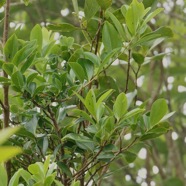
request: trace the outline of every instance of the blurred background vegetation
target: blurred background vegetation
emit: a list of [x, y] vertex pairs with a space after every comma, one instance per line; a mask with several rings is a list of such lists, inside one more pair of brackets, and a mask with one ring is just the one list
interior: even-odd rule
[[[121, 186], [125, 185], [130, 186], [135, 186], [139, 185], [144, 186], [158, 186], [163, 184], [165, 186], [186, 186], [186, 108], [186, 0], [143, 0], [146, 7], [151, 6], [152, 8], [163, 7], [164, 11], [150, 22], [151, 29], [155, 29], [162, 26], [168, 26], [173, 30], [174, 36], [154, 49], [151, 55], [156, 57], [151, 59], [150, 63], [142, 68], [138, 80], [138, 86], [139, 96], [137, 102], [138, 105], [149, 98], [150, 104], [156, 99], [162, 97], [166, 98], [169, 106], [169, 111], [176, 111], [176, 114], [171, 118], [170, 122], [173, 130], [166, 135], [147, 143], [147, 146], [152, 147], [147, 149], [143, 147], [140, 151], [136, 160], [128, 165], [124, 159], [112, 164], [111, 169], [111, 174], [105, 178], [105, 185], [110, 186]], [[19, 0], [12, 0], [10, 14], [10, 34], [16, 33], [19, 38], [26, 39], [29, 37], [29, 33], [35, 24], [39, 24], [46, 27], [49, 23], [54, 23], [69, 22], [76, 26], [80, 25], [74, 13], [72, 1], [68, 0], [31, 0], [27, 7], [24, 2]], [[125, 83], [127, 65], [117, 61], [110, 69], [107, 75], [111, 76], [117, 80], [121, 89], [125, 88], [124, 81]], [[83, 44], [86, 41], [80, 31], [73, 32], [76, 42]], [[132, 2], [130, 0], [113, 0], [113, 9]], [[130, 75], [130, 89], [133, 90], [135, 85], [134, 80], [134, 74]], [[84, 0], [78, 0], [79, 10], [83, 10]], [[4, 16], [4, 7], [0, 8], [0, 19], [2, 20]], [[2, 39], [3, 25], [3, 21], [0, 22], [0, 35]], [[130, 134], [125, 136], [126, 140], [131, 138]], [[54, 34], [57, 40], [59, 33]], [[91, 28], [94, 29], [94, 23]], [[109, 82], [102, 82], [106, 84]]]

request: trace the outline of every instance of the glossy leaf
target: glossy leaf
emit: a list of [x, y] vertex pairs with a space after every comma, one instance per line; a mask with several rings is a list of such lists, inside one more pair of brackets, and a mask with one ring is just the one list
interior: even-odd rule
[[115, 116], [117, 119], [117, 120], [121, 119], [121, 118], [126, 112], [128, 107], [127, 98], [125, 94], [123, 93], [122, 93], [117, 96], [119, 97], [117, 97], [113, 107], [113, 111]]
[[152, 106], [150, 114], [150, 122], [152, 126], [156, 124], [166, 115], [168, 111], [168, 107], [165, 99], [159, 99], [155, 101]]

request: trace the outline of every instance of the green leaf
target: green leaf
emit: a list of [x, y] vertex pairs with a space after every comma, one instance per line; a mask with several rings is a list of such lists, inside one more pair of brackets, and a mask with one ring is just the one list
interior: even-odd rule
[[123, 121], [128, 119], [136, 115], [144, 112], [146, 110], [144, 109], [136, 108], [128, 112], [123, 116], [121, 121], [120, 122], [120, 123], [123, 122]]
[[85, 16], [86, 19], [89, 20], [98, 12], [99, 8], [100, 8], [98, 2], [97, 4], [97, 0], [85, 0], [84, 10]]
[[10, 80], [9, 79], [4, 77], [0, 77], [0, 83], [5, 84], [9, 84], [10, 82]]
[[113, 106], [113, 111], [115, 116], [117, 120], [121, 119], [121, 118], [126, 112], [128, 107], [127, 98], [125, 94], [124, 93], [120, 93], [117, 97], [115, 102]]
[[72, 174], [68, 166], [62, 162], [57, 162], [57, 164], [63, 173], [65, 174], [70, 178], [72, 178]]
[[77, 116], [81, 116], [82, 117], [86, 120], [93, 124], [95, 124], [94, 120], [84, 111], [82, 110], [76, 109], [72, 111], [73, 115]]
[[5, 72], [10, 76], [11, 76], [14, 70], [14, 65], [11, 63], [4, 63], [2, 67]]
[[37, 179], [42, 181], [43, 180], [45, 176], [44, 171], [43, 163], [39, 162], [34, 163], [36, 164], [32, 164], [28, 166], [28, 171], [34, 175], [35, 175], [35, 176]]
[[43, 38], [42, 33], [41, 26], [37, 24], [37, 26], [36, 24], [32, 30], [31, 29], [30, 37], [30, 41], [35, 40], [37, 41], [38, 49], [40, 52], [42, 48], [42, 44], [43, 40], [42, 42]]
[[89, 60], [81, 58], [77, 60], [79, 61], [78, 62], [83, 68], [87, 78], [86, 79], [90, 81], [93, 76], [94, 72], [94, 67], [93, 63]]
[[74, 25], [67, 23], [62, 23], [60, 24], [54, 24], [56, 25], [52, 24], [48, 25], [47, 27], [49, 30], [61, 32], [70, 32], [81, 29], [79, 27], [75, 27]]
[[140, 65], [143, 63], [145, 58], [142, 54], [138, 53], [132, 53], [132, 56], [136, 63]]
[[90, 150], [93, 151], [94, 149], [94, 141], [91, 139], [85, 136], [79, 135], [74, 133], [70, 133], [68, 134], [62, 138], [62, 142], [63, 141], [67, 139], [70, 139], [74, 141], [75, 141], [75, 142], [79, 148], [86, 150]]
[[100, 58], [96, 55], [94, 53], [88, 52], [84, 52], [83, 55], [84, 58], [90, 60], [94, 65], [99, 66], [100, 64]]
[[74, 9], [77, 16], [78, 16], [79, 10], [78, 5], [78, 1], [76, 0], [72, 0], [73, 6]]
[[30, 1], [31, 0], [23, 0], [25, 5], [28, 6]]
[[163, 185], [166, 186], [184, 186], [183, 180], [182, 182], [179, 178], [169, 178], [171, 179], [166, 179], [168, 180], [164, 181]]
[[85, 101], [85, 105], [88, 111], [96, 118], [96, 109], [97, 111], [96, 104], [96, 99], [93, 89], [91, 89], [86, 96]]
[[148, 14], [144, 20], [145, 25], [147, 23], [158, 14], [165, 9], [161, 8], [157, 8], [156, 10], [149, 14]]
[[10, 159], [18, 154], [20, 154], [22, 151], [22, 149], [18, 147], [11, 147], [5, 146], [1, 146], [0, 149], [0, 163], [3, 162], [8, 161], [6, 160]]
[[24, 86], [25, 82], [24, 83], [24, 78], [21, 72], [20, 71], [16, 71], [16, 72], [12, 74], [11, 79], [13, 83], [19, 90], [20, 92]]
[[111, 89], [107, 91], [102, 95], [101, 95], [96, 104], [97, 106], [98, 108], [100, 104], [107, 99], [109, 98], [107, 97], [111, 97], [110, 96], [114, 91], [115, 90]]
[[35, 135], [36, 134], [36, 130], [38, 122], [38, 119], [35, 114], [34, 114], [32, 118], [27, 122], [25, 123], [25, 127], [27, 131], [28, 131]]
[[140, 21], [144, 15], [144, 5], [141, 3], [137, 1], [139, 0], [133, 0], [126, 13], [126, 18], [125, 16], [126, 24], [129, 30], [133, 36], [135, 35], [140, 22]]
[[114, 15], [114, 14], [108, 11], [105, 13], [108, 14], [108, 15], [111, 19], [120, 36], [121, 36], [123, 40], [126, 40], [126, 34], [125, 33], [122, 25], [119, 21]]
[[70, 62], [68, 63], [69, 65], [72, 69], [79, 80], [83, 83], [86, 78], [87, 80], [83, 67], [81, 65], [76, 62]]
[[150, 114], [150, 122], [151, 126], [155, 125], [156, 124], [166, 115], [168, 111], [168, 107], [165, 99], [159, 99], [155, 101], [152, 106]]
[[97, 0], [97, 3], [100, 5], [101, 9], [105, 10], [111, 6], [112, 4], [112, 0]]
[[104, 68], [105, 67], [107, 66], [105, 65], [109, 66], [111, 61], [112, 62], [115, 60], [111, 59], [119, 52], [121, 48], [117, 48], [113, 50], [108, 53], [104, 58], [102, 62], [99, 66], [98, 70], [97, 71], [98, 75]]
[[16, 35], [14, 33], [7, 41], [4, 47], [4, 53], [6, 57], [6, 59], [7, 61], [11, 61], [17, 52], [18, 50], [18, 40]]
[[0, 144], [2, 144], [7, 140], [8, 140], [10, 136], [11, 136], [20, 130], [20, 127], [11, 127], [13, 128], [10, 127], [8, 128], [6, 128], [2, 130], [0, 130]]
[[4, 165], [2, 164], [0, 164], [0, 185], [3, 186], [7, 186], [8, 180], [7, 173]]
[[28, 57], [28, 59], [24, 62], [23, 66], [22, 66], [20, 71], [23, 73], [31, 66], [33, 61], [35, 57], [35, 54], [32, 54], [32, 55]]
[[112, 24], [111, 24], [107, 21], [106, 21], [103, 27], [102, 35], [103, 39], [103, 43], [106, 50], [110, 52], [110, 51], [114, 51], [112, 50], [119, 47], [122, 47], [122, 42], [120, 38], [118, 33]]
[[0, 7], [1, 9], [2, 5], [3, 7], [6, 2], [6, 0], [0, 0]]
[[35, 51], [37, 47], [36, 42], [36, 40], [28, 42], [23, 48], [22, 48], [17, 52], [12, 61], [13, 64], [17, 66], [25, 60]]
[[124, 154], [125, 158], [126, 159], [128, 163], [130, 163], [134, 162], [137, 156], [135, 153], [128, 151], [127, 150]]

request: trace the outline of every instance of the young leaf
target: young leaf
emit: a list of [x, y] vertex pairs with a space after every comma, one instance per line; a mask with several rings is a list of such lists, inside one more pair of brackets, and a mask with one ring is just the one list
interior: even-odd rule
[[43, 40], [42, 42], [43, 39], [41, 26], [37, 24], [37, 26], [36, 24], [32, 30], [31, 29], [30, 37], [30, 41], [35, 40], [37, 41], [38, 49], [40, 52], [42, 48], [42, 44]]
[[116, 100], [113, 107], [113, 111], [116, 118], [118, 121], [126, 112], [128, 107], [127, 98], [125, 94], [124, 93], [120, 93], [116, 99]]
[[126, 13], [126, 18], [125, 16], [126, 22], [126, 24], [128, 28], [132, 35], [135, 35], [141, 19], [142, 19], [142, 18], [144, 14], [144, 5], [141, 3], [137, 1], [139, 0], [133, 0]]
[[106, 49], [106, 50], [110, 52], [110, 51], [114, 51], [112, 50], [119, 47], [122, 47], [122, 42], [120, 38], [118, 33], [112, 24], [111, 24], [107, 21], [106, 21], [103, 27], [102, 35], [103, 37], [103, 42], [104, 46]]
[[151, 126], [155, 125], [156, 124], [166, 115], [168, 111], [168, 107], [165, 99], [159, 99], [155, 101], [152, 106], [150, 114], [150, 120]]

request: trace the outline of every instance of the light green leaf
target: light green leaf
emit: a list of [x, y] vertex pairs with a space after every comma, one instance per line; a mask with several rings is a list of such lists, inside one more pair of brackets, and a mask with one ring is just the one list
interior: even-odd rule
[[18, 154], [20, 154], [22, 151], [22, 149], [18, 147], [1, 146], [0, 149], [0, 163], [3, 162], [8, 161], [6, 160], [10, 159]]
[[85, 16], [86, 19], [89, 20], [98, 12], [99, 8], [100, 8], [98, 2], [97, 4], [97, 0], [85, 0], [84, 10]]
[[41, 26], [37, 24], [37, 26], [36, 24], [32, 30], [31, 29], [30, 37], [30, 41], [35, 40], [37, 41], [38, 49], [40, 52], [42, 48], [42, 44], [43, 40], [42, 42], [43, 39]]
[[121, 118], [126, 112], [128, 107], [127, 98], [125, 94], [124, 93], [120, 93], [117, 97], [115, 102], [113, 106], [113, 110], [114, 114], [117, 119], [117, 120], [121, 119]]
[[6, 57], [6, 59], [7, 61], [11, 61], [17, 52], [18, 50], [18, 40], [16, 35], [14, 33], [7, 41], [4, 47], [4, 53]]
[[36, 40], [28, 42], [23, 48], [22, 48], [17, 52], [12, 61], [13, 64], [17, 66], [25, 60], [35, 51], [37, 47], [36, 42]]
[[6, 0], [0, 0], [0, 7], [1, 9], [2, 5], [3, 7], [6, 2]]
[[106, 50], [110, 52], [110, 51], [114, 51], [112, 50], [119, 47], [122, 47], [122, 42], [120, 38], [118, 33], [112, 24], [111, 24], [107, 21], [106, 21], [103, 27], [102, 35], [103, 39], [103, 43]]
[[3, 186], [7, 186], [8, 180], [7, 174], [4, 164], [0, 163], [0, 185]]
[[9, 62], [10, 63], [4, 63], [2, 67], [5, 72], [10, 76], [11, 76], [14, 70], [14, 65], [13, 64]]
[[20, 130], [20, 127], [11, 127], [7, 128], [0, 130], [0, 144], [3, 144], [7, 139], [8, 141], [9, 137], [16, 133], [16, 132]]
[[148, 14], [144, 20], [145, 25], [147, 23], [158, 14], [165, 9], [161, 8], [157, 8], [156, 10], [149, 14]]
[[139, 0], [133, 0], [126, 13], [126, 18], [125, 16], [126, 24], [127, 26], [132, 35], [135, 35], [140, 22], [140, 21], [144, 15], [144, 5], [141, 3], [137, 1]]
[[108, 99], [108, 98], [114, 91], [115, 90], [111, 89], [107, 91], [102, 95], [101, 95], [96, 104], [97, 106], [98, 108], [100, 104], [107, 99]]
[[168, 111], [168, 107], [165, 99], [159, 99], [155, 101], [152, 106], [150, 114], [150, 120], [151, 126], [152, 126], [160, 122], [161, 119], [166, 115]]
[[100, 58], [96, 55], [93, 53], [89, 52], [85, 52], [82, 54], [84, 58], [90, 60], [92, 62], [93, 62], [94, 65], [99, 66], [100, 64]]
[[86, 96], [85, 101], [85, 105], [88, 111], [96, 118], [96, 109], [97, 111], [96, 104], [96, 99], [93, 89], [91, 89]]

